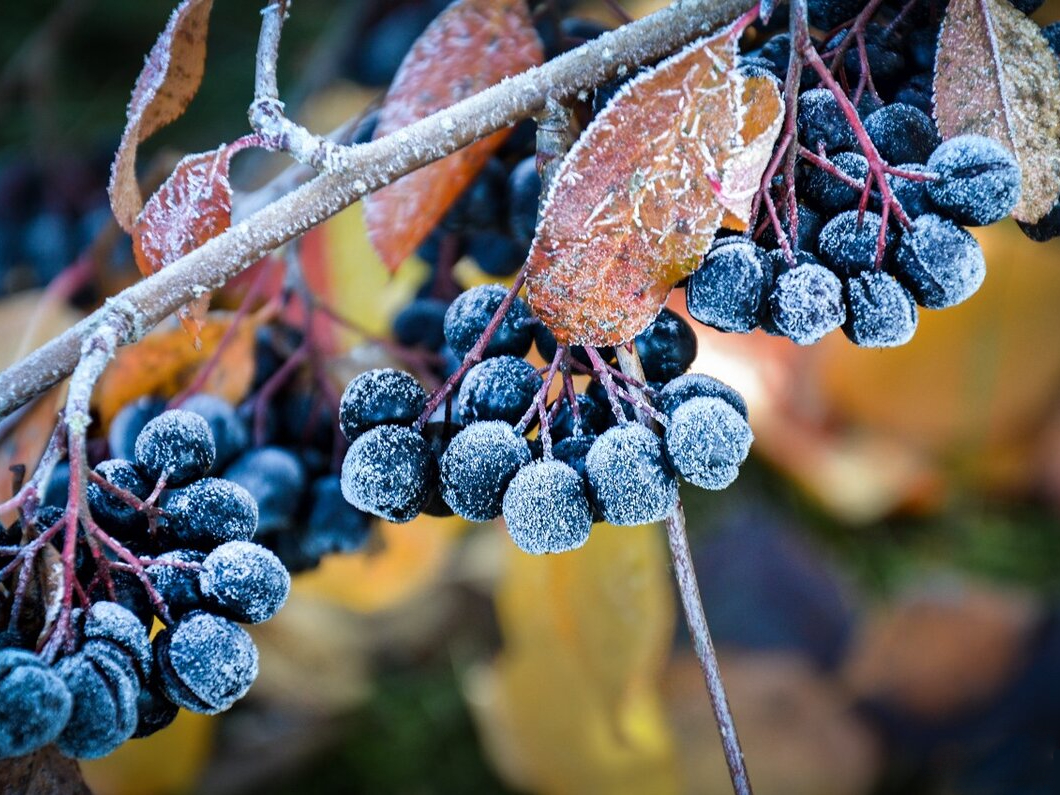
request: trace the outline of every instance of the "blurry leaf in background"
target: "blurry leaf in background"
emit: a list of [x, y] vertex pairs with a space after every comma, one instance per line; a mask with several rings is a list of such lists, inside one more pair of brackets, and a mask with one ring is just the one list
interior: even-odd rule
[[77, 761], [62, 755], [54, 745], [48, 745], [31, 754], [21, 757], [0, 760], [0, 795], [91, 795], [80, 773]]
[[324, 559], [319, 568], [301, 575], [294, 580], [294, 592], [300, 595], [316, 597], [357, 611], [368, 612], [389, 609], [423, 591], [436, 581], [447, 562], [455, 541], [468, 525], [462, 520], [454, 518], [443, 519], [422, 515], [408, 524], [393, 524], [380, 521], [370, 548], [358, 554], [345, 556], [332, 555]]
[[[197, 351], [189, 342], [183, 329], [165, 326], [153, 332], [135, 345], [121, 348], [106, 369], [93, 394], [94, 406], [99, 413], [102, 429], [106, 430], [114, 416], [125, 404], [142, 395], [172, 396], [192, 382], [200, 370], [210, 359], [232, 324], [232, 315], [215, 312], [208, 315], [200, 333], [202, 345]], [[201, 392], [217, 395], [234, 404], [242, 400], [251, 384], [254, 365], [253, 351], [256, 323], [253, 316], [245, 316], [220, 355], [220, 359], [202, 386]]]
[[[557, 556], [530, 557], [509, 543], [506, 548], [507, 563], [497, 594], [498, 617], [504, 641], [503, 651], [493, 664], [470, 673], [466, 689], [490, 758], [509, 784], [537, 793], [651, 793], [661, 795], [680, 791], [671, 732], [662, 712], [657, 683], [669, 650], [674, 620], [674, 605], [665, 544], [658, 526], [625, 528], [597, 525], [584, 548]], [[710, 713], [706, 697], [700, 690], [701, 708]]]
[[129, 741], [106, 758], [82, 762], [82, 770], [94, 795], [177, 795], [192, 791], [211, 752], [218, 724], [216, 720], [207, 716], [181, 710], [173, 724], [163, 731], [146, 738]]
[[[724, 652], [719, 662], [756, 795], [867, 795], [873, 791], [882, 760], [882, 751], [872, 731], [853, 711], [853, 701], [836, 682], [815, 672], [807, 658], [793, 653]], [[668, 716], [678, 740], [684, 795], [714, 795], [732, 790], [714, 719], [703, 689], [702, 673], [694, 656], [687, 652], [675, 656], [662, 679]]]
[[1026, 239], [1011, 222], [976, 231], [989, 265], [983, 288], [963, 305], [942, 312], [922, 311], [916, 337], [903, 348], [883, 350], [859, 349], [836, 332], [809, 350], [759, 332], [746, 336], [722, 334], [699, 328], [700, 354], [692, 369], [727, 380], [747, 396], [756, 435], [755, 452], [770, 460], [838, 518], [855, 522], [873, 521], [900, 509], [938, 509], [952, 486], [996, 492], [1025, 492], [1040, 482], [1041, 436], [1060, 411], [1060, 346], [1049, 344], [1056, 336], [1056, 296], [1060, 294], [1060, 243], [1038, 244]]
[[1039, 617], [1039, 609], [1027, 594], [1003, 591], [950, 579], [948, 583], [936, 573], [927, 589], [913, 592], [879, 608], [865, 622], [853, 643], [844, 670], [844, 678], [852, 693], [868, 701], [881, 702], [923, 720], [940, 721], [958, 716], [982, 704], [1006, 685], [1024, 662], [1032, 631]]

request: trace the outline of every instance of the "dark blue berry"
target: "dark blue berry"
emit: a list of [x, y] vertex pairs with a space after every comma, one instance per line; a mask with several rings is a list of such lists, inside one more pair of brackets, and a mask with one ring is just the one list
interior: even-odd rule
[[925, 163], [941, 141], [934, 123], [930, 117], [919, 108], [901, 103], [888, 104], [867, 117], [864, 123], [865, 130], [883, 159], [892, 165], [902, 163]]
[[1044, 242], [1060, 236], [1060, 198], [1058, 198], [1049, 213], [1033, 224], [1018, 222], [1019, 227], [1028, 238], [1037, 242]]
[[1040, 31], [1045, 38], [1054, 54], [1060, 59], [1060, 21], [1044, 26]]
[[137, 699], [140, 687], [131, 668], [99, 649], [94, 649], [92, 654], [82, 651], [61, 659], [55, 666], [55, 672], [65, 684], [72, 698], [72, 708], [69, 719], [56, 741], [58, 749], [67, 756], [91, 759], [108, 755], [132, 736], [137, 724]]
[[111, 457], [132, 460], [135, 456], [135, 444], [138, 436], [146, 424], [164, 411], [166, 404], [163, 399], [151, 397], [142, 397], [127, 404], [115, 415], [110, 424], [107, 437]]
[[602, 405], [587, 394], [577, 393], [575, 397], [578, 408], [578, 420], [576, 421], [567, 396], [562, 394], [558, 399], [561, 404], [550, 424], [550, 429], [554, 442], [578, 434], [599, 434], [614, 424], [613, 414], [608, 406]]
[[906, 35], [906, 53], [907, 63], [919, 74], [926, 74], [930, 78], [930, 74], [934, 68], [940, 27], [936, 25], [913, 28]]
[[520, 269], [527, 259], [528, 246], [517, 242], [506, 235], [495, 232], [482, 232], [471, 236], [468, 242], [467, 253], [485, 274], [496, 277], [510, 276]]
[[568, 465], [556, 460], [533, 461], [518, 472], [508, 487], [503, 499], [503, 513], [509, 533], [517, 546], [529, 554], [543, 554], [565, 552], [582, 546], [588, 539], [592, 521], [591, 511], [583, 490], [582, 477]]
[[535, 367], [523, 359], [510, 356], [499, 356], [481, 362], [470, 369], [461, 384], [457, 399], [457, 409], [461, 423], [466, 425], [476, 421], [499, 420], [515, 425], [531, 406], [542, 384], [542, 379]]
[[736, 410], [738, 414], [746, 420], [748, 416], [748, 409], [745, 401], [738, 391], [719, 380], [704, 374], [690, 373], [682, 376], [666, 385], [661, 391], [656, 405], [659, 409], [670, 416], [678, 406], [696, 397], [716, 397], [725, 401]]
[[204, 476], [214, 463], [216, 451], [210, 427], [204, 418], [197, 414], [177, 409], [167, 411], [147, 423], [137, 437], [135, 444], [135, 460], [137, 465], [153, 483], [164, 477], [168, 487], [180, 487]]
[[440, 350], [445, 343], [444, 330], [444, 318], [449, 303], [435, 298], [417, 298], [401, 310], [394, 318], [392, 328], [396, 341], [404, 347], [421, 347], [433, 352]]
[[687, 481], [704, 489], [719, 490], [731, 484], [737, 476], [740, 464], [746, 459], [754, 437], [746, 420], [725, 399], [713, 397], [695, 397], [679, 405], [672, 413], [670, 423], [665, 432], [665, 447], [667, 456], [676, 471]]
[[[863, 37], [865, 51], [864, 55], [874, 81], [878, 85], [896, 76], [903, 70], [905, 63], [904, 55], [898, 50], [896, 37], [878, 24], [872, 23], [866, 26]], [[862, 64], [862, 54], [856, 41], [846, 51], [843, 62], [847, 74], [852, 84], [856, 84], [861, 76]], [[831, 50], [837, 48], [846, 37], [849, 31], [843, 30], [827, 42], [827, 49]]]
[[118, 603], [104, 600], [93, 603], [83, 615], [82, 636], [86, 641], [105, 641], [113, 644], [125, 653], [142, 681], [146, 681], [151, 673], [151, 658], [150, 641], [147, 630], [137, 616], [124, 606]]
[[595, 440], [586, 458], [586, 474], [592, 498], [605, 520], [613, 524], [626, 526], [643, 524], [663, 520], [677, 503], [677, 482], [664, 457], [662, 443], [658, 436], [640, 424], [629, 423], [608, 430]]
[[519, 162], [513, 169], [508, 178], [508, 195], [509, 231], [518, 240], [528, 244], [533, 238], [536, 230], [541, 180], [536, 165], [536, 156], [531, 156]]
[[498, 229], [505, 220], [503, 216], [506, 185], [508, 173], [504, 165], [498, 159], [490, 159], [479, 172], [475, 180], [467, 187], [450, 208], [441, 222], [441, 226], [449, 231], [464, 234]]
[[243, 541], [234, 541], [220, 545], [205, 558], [199, 575], [201, 592], [209, 604], [211, 611], [236, 621], [246, 623], [260, 623], [273, 617], [283, 605], [289, 595], [291, 580], [288, 571], [272, 552], [257, 544]]
[[72, 703], [71, 695], [64, 681], [32, 652], [18, 648], [7, 647], [0, 649], [0, 759], [26, 755], [54, 741], [66, 725], [71, 715]]
[[258, 506], [249, 492], [237, 483], [227, 479], [205, 478], [172, 493], [164, 508], [168, 518], [161, 531], [163, 541], [171, 548], [187, 548], [210, 550], [222, 543], [235, 540], [250, 540], [258, 527]]
[[[199, 569], [189, 564], [201, 564], [205, 559], [207, 553], [198, 550], [178, 549], [158, 555], [155, 563], [147, 568], [147, 573], [154, 587], [168, 608], [171, 617], [178, 619], [185, 614], [202, 608], [204, 603], [199, 583]], [[166, 565], [171, 563], [181, 565]]]
[[[812, 167], [805, 181], [802, 195], [816, 204], [826, 215], [830, 216], [858, 205], [863, 189], [852, 185], [822, 168]], [[840, 172], [863, 186], [869, 171], [868, 161], [862, 154], [850, 152], [840, 152], [831, 159], [832, 165]]]
[[481, 522], [488, 521], [501, 515], [504, 492], [521, 467], [531, 460], [529, 447], [525, 439], [515, 433], [509, 424], [498, 421], [474, 423], [463, 429], [453, 438], [440, 461], [441, 491], [445, 501], [455, 513], [470, 521]]
[[746, 241], [716, 247], [709, 252], [700, 268], [692, 275], [686, 287], [686, 299], [689, 314], [698, 321], [719, 330], [730, 332], [749, 332], [758, 326], [762, 303], [766, 294], [768, 269], [763, 251], [753, 243]]
[[235, 408], [225, 400], [217, 396], [205, 394], [198, 394], [190, 397], [180, 405], [182, 409], [198, 414], [208, 422], [215, 443], [216, 455], [212, 472], [219, 472], [248, 447], [249, 435], [245, 424]]
[[[880, 215], [867, 210], [859, 220], [858, 210], [849, 210], [839, 214], [826, 224], [822, 231], [819, 243], [819, 251], [823, 262], [838, 275], [844, 279], [875, 266], [882, 219]], [[892, 233], [888, 229], [884, 238], [885, 249], [892, 241]]]
[[929, 115], [933, 112], [933, 74], [929, 71], [922, 73], [915, 74], [899, 87], [895, 94], [895, 102], [914, 107]]
[[866, 271], [850, 279], [845, 288], [847, 307], [847, 318], [842, 329], [847, 337], [857, 345], [865, 347], [893, 347], [903, 345], [912, 339], [917, 325], [918, 315], [915, 302], [911, 293], [891, 275], [877, 271]]
[[[446, 313], [444, 326], [446, 339], [455, 353], [462, 358], [470, 351], [485, 330], [507, 294], [507, 290], [499, 285], [483, 285], [467, 290], [455, 299]], [[524, 356], [530, 348], [532, 337], [532, 321], [529, 308], [521, 298], [516, 297], [484, 351], [484, 356], [489, 357], [507, 354], [519, 357]]]
[[302, 459], [290, 451], [280, 447], [268, 446], [249, 450], [233, 462], [224, 473], [225, 479], [243, 488], [257, 507], [257, 527], [259, 533], [268, 533], [287, 526], [292, 522], [308, 482], [308, 477]]
[[228, 709], [248, 691], [258, 672], [258, 652], [252, 640], [245, 630], [230, 620], [205, 612], [194, 612], [182, 618], [176, 625], [156, 635], [154, 643], [154, 656], [164, 694], [172, 702], [192, 711], [208, 714], [216, 714]]
[[344, 64], [345, 70], [356, 82], [373, 87], [385, 87], [392, 81], [410, 48], [434, 17], [434, 12], [428, 4], [397, 5], [383, 17], [365, 30], [352, 42]]
[[41, 507], [56, 507], [65, 508], [69, 499], [69, 490], [70, 468], [68, 461], [61, 461], [54, 466], [41, 499]]
[[372, 429], [357, 438], [348, 450], [342, 466], [341, 482], [344, 498], [358, 509], [393, 522], [408, 522], [422, 511], [436, 476], [434, 459], [427, 443], [419, 433], [403, 426], [384, 425]]
[[[915, 180], [887, 173], [886, 177], [889, 187], [907, 215], [912, 219], [934, 210], [927, 191], [927, 180]], [[897, 168], [902, 171], [914, 174], [926, 174], [930, 173], [925, 165], [915, 163], [899, 164]]]
[[426, 405], [427, 395], [417, 380], [405, 372], [389, 368], [369, 370], [359, 375], [349, 382], [340, 402], [339, 413], [340, 426], [347, 439], [351, 442], [370, 429], [384, 424], [409, 425], [416, 421]]
[[[800, 201], [797, 205], [797, 238], [794, 242], [794, 247], [799, 250], [816, 251], [820, 232], [824, 225], [824, 220], [818, 212], [805, 203]], [[768, 223], [757, 240], [764, 249], [776, 249], [779, 245], [773, 223]], [[778, 215], [782, 230], [786, 237], [790, 240], [789, 226], [790, 222], [786, 206], [778, 207]]]
[[340, 478], [332, 475], [319, 478], [312, 484], [310, 503], [311, 507], [303, 544], [306, 554], [317, 558], [332, 554], [346, 554], [358, 551], [363, 547], [371, 532], [371, 516], [349, 504], [342, 495]]
[[837, 100], [829, 89], [818, 88], [802, 92], [798, 97], [797, 126], [799, 139], [804, 146], [816, 153], [821, 145], [827, 152], [853, 148], [857, 142], [855, 135]]
[[1010, 214], [1020, 198], [1021, 190], [1021, 172], [1015, 157], [1001, 144], [992, 139], [977, 135], [960, 135], [941, 144], [930, 157], [927, 164], [928, 169], [939, 176], [926, 186], [930, 197], [939, 210], [963, 225], [989, 225]]
[[838, 26], [842, 23], [852, 20], [862, 8], [864, 0], [807, 0], [807, 10], [810, 24], [817, 28], [828, 31]]
[[915, 220], [913, 228], [903, 231], [895, 256], [895, 275], [909, 290], [920, 305], [936, 309], [945, 308], [962, 302], [976, 292], [985, 278], [985, 262], [982, 250], [973, 236], [950, 220], [931, 214], [926, 214]]
[[842, 297], [842, 284], [835, 274], [823, 266], [812, 262], [803, 264], [779, 274], [769, 300], [771, 320], [780, 332], [800, 345], [808, 345], [818, 341], [831, 331], [841, 326], [845, 319], [845, 309]]
[[132, 737], [134, 739], [148, 737], [169, 726], [175, 719], [179, 711], [179, 707], [168, 699], [162, 691], [160, 683], [153, 680], [141, 688], [137, 701], [137, 725]]
[[[146, 516], [134, 507], [90, 480], [87, 487], [86, 494], [90, 511], [94, 519], [112, 534], [120, 538], [126, 538], [136, 532], [145, 530], [147, 526]], [[144, 480], [139, 471], [131, 462], [120, 459], [110, 459], [97, 465], [94, 471], [110, 484], [129, 493], [141, 501], [146, 500], [152, 491], [154, 485]]]
[[645, 376], [649, 381], [666, 382], [684, 373], [691, 365], [697, 353], [697, 341], [693, 330], [686, 320], [671, 310], [663, 308], [653, 322], [635, 338], [636, 349], [640, 357]]

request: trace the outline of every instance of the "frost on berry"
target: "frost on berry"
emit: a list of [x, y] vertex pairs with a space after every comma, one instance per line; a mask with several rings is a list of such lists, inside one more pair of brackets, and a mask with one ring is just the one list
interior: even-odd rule
[[236, 540], [249, 540], [257, 530], [258, 510], [256, 502], [247, 490], [235, 482], [219, 478], [204, 478], [182, 489], [174, 491], [166, 504], [167, 521], [162, 535], [176, 546], [209, 550], [224, 542]]
[[843, 328], [848, 338], [856, 344], [865, 347], [894, 347], [903, 345], [911, 340], [917, 327], [918, 315], [915, 302], [911, 293], [889, 274], [870, 270], [852, 278], [845, 287], [847, 306], [847, 318]]
[[499, 420], [515, 425], [531, 406], [542, 384], [542, 379], [535, 367], [524, 359], [511, 356], [499, 356], [482, 361], [469, 370], [461, 383], [456, 402], [458, 414], [462, 423], [469, 424], [476, 421]]
[[137, 616], [124, 606], [112, 601], [100, 601], [92, 604], [84, 614], [83, 635], [86, 641], [92, 639], [105, 640], [114, 644], [126, 654], [135, 667], [141, 679], [146, 680], [151, 671], [151, 657], [150, 642], [146, 629]]
[[149, 421], [140, 432], [135, 443], [136, 465], [155, 481], [165, 476], [168, 487], [182, 486], [204, 475], [215, 461], [216, 451], [211, 431], [205, 419], [196, 413], [176, 409], [167, 411]]
[[220, 612], [237, 621], [248, 623], [261, 623], [276, 614], [285, 602], [290, 590], [291, 580], [288, 571], [273, 553], [260, 545], [243, 541], [223, 543], [205, 558], [199, 578], [202, 593]]
[[65, 683], [72, 698], [72, 708], [69, 720], [55, 742], [65, 755], [81, 758], [92, 759], [107, 755], [131, 737], [137, 723], [136, 702], [139, 689], [134, 674], [107, 655], [79, 652], [62, 659], [55, 665], [55, 672]]
[[685, 480], [704, 489], [717, 490], [724, 489], [736, 479], [740, 465], [747, 457], [753, 437], [748, 423], [727, 401], [716, 397], [695, 397], [675, 408], [665, 435], [665, 446], [667, 457], [677, 471]]
[[519, 548], [531, 554], [557, 553], [575, 549], [587, 542], [592, 522], [591, 512], [585, 495], [581, 476], [568, 465], [556, 460], [535, 461], [522, 468], [509, 485], [503, 500], [503, 514], [511, 537]]
[[53, 741], [67, 724], [71, 713], [72, 701], [70, 693], [62, 679], [32, 652], [14, 648], [0, 649], [0, 759], [28, 754]]
[[749, 417], [745, 400], [737, 390], [713, 377], [696, 373], [688, 373], [670, 382], [662, 389], [658, 402], [658, 408], [664, 412], [671, 415], [677, 407], [695, 397], [716, 397], [727, 401], [745, 420]]
[[407, 522], [419, 514], [424, 506], [436, 476], [434, 460], [426, 440], [418, 433], [402, 426], [382, 425], [369, 431], [356, 439], [348, 450], [342, 466], [341, 481], [343, 495], [350, 504], [360, 510], [394, 522]]
[[786, 271], [778, 277], [769, 301], [772, 320], [778, 330], [799, 345], [813, 344], [830, 332], [841, 326], [847, 315], [842, 298], [842, 286], [838, 277], [822, 265], [811, 263], [806, 263]]
[[630, 423], [610, 429], [595, 440], [586, 457], [586, 473], [592, 497], [606, 521], [618, 525], [636, 525], [663, 520], [678, 502], [677, 482], [663, 454], [662, 442], [657, 435], [640, 424]]
[[[469, 352], [482, 335], [493, 316], [506, 296], [507, 290], [500, 285], [490, 284], [477, 286], [465, 291], [455, 299], [446, 312], [444, 320], [444, 332], [446, 340], [456, 355], [462, 358]], [[487, 357], [502, 355], [524, 356], [529, 349], [533, 337], [531, 313], [526, 303], [518, 296], [510, 305], [497, 330], [484, 349], [483, 355]]]
[[936, 309], [949, 307], [961, 303], [977, 291], [984, 280], [986, 268], [982, 249], [971, 234], [951, 221], [931, 213], [918, 218], [912, 228], [904, 231], [896, 251], [896, 275], [911, 292], [919, 305]]
[[927, 190], [933, 202], [944, 214], [965, 225], [988, 225], [1002, 219], [1012, 212], [1021, 194], [1021, 173], [1015, 157], [999, 142], [979, 135], [962, 135], [948, 140], [936, 149], [928, 161], [928, 170], [936, 174], [938, 178], [927, 183]]
[[426, 403], [426, 394], [417, 380], [408, 373], [390, 368], [382, 368], [365, 371], [350, 381], [340, 401], [339, 414], [340, 428], [350, 442], [371, 428], [383, 424], [411, 425], [423, 410]]
[[501, 516], [503, 493], [516, 474], [531, 458], [529, 446], [524, 438], [516, 434], [511, 426], [501, 421], [476, 422], [461, 430], [452, 440], [440, 460], [441, 494], [447, 505], [458, 515], [470, 521], [483, 522]]
[[691, 277], [685, 292], [689, 314], [698, 321], [717, 329], [729, 332], [748, 332], [757, 327], [767, 284], [768, 265], [760, 248], [753, 243], [739, 238], [740, 242], [715, 247], [706, 257], [701, 267]]

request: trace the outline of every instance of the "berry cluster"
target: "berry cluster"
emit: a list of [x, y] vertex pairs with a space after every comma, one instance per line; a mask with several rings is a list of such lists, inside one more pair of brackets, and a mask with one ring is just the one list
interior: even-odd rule
[[[0, 648], [0, 757], [23, 755], [53, 741], [67, 755], [88, 759], [106, 755], [130, 738], [147, 736], [171, 723], [179, 707], [211, 715], [227, 709], [247, 692], [257, 673], [257, 650], [241, 624], [269, 620], [284, 604], [290, 588], [290, 574], [273, 552], [251, 541], [258, 528], [258, 506], [251, 494], [235, 481], [209, 475], [217, 463], [229, 455], [234, 410], [218, 399], [205, 397], [193, 403], [201, 413], [184, 409], [167, 410], [144, 422], [132, 438], [131, 458], [115, 457], [99, 462], [90, 473], [85, 495], [89, 515], [76, 515], [77, 536], [71, 539], [71, 522], [63, 507], [44, 505], [4, 533], [7, 539], [30, 538], [75, 552], [73, 591], [82, 602], [42, 630], [36, 617], [14, 603]], [[124, 450], [121, 438], [136, 420], [127, 410], [113, 423], [114, 450]], [[0, 556], [0, 580], [16, 580], [18, 556]], [[151, 641], [148, 634], [156, 617], [166, 625]], [[36, 636], [42, 636], [40, 653], [34, 651]]]
[[[744, 400], [732, 388], [704, 375], [684, 375], [697, 353], [693, 331], [680, 316], [666, 309], [634, 342], [645, 372], [645, 383], [628, 376], [609, 363], [616, 351], [561, 347], [520, 298], [496, 285], [475, 287], [461, 294], [444, 313], [443, 334], [447, 346], [464, 357], [466, 369], [431, 397], [410, 374], [391, 369], [370, 370], [349, 382], [340, 405], [341, 428], [351, 443], [342, 468], [343, 495], [359, 509], [391, 521], [404, 522], [423, 512], [483, 522], [503, 516], [517, 546], [534, 554], [566, 551], [584, 545], [594, 520], [632, 526], [664, 519], [676, 506], [678, 477], [705, 489], [722, 489], [731, 483], [747, 454], [752, 440]], [[550, 366], [538, 369], [524, 359], [533, 345]], [[575, 391], [574, 373], [592, 376], [584, 392]], [[553, 383], [559, 394], [546, 404]], [[656, 421], [665, 428], [661, 434], [653, 428]]]

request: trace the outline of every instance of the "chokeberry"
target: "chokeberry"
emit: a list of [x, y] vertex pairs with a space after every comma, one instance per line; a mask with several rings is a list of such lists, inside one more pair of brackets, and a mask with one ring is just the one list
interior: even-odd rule
[[138, 435], [135, 444], [135, 462], [153, 483], [164, 477], [168, 487], [180, 487], [204, 476], [214, 463], [216, 452], [214, 441], [207, 421], [199, 415], [188, 411], [177, 409], [166, 411], [148, 422]]
[[737, 478], [739, 466], [747, 457], [753, 438], [748, 422], [724, 399], [712, 397], [696, 397], [679, 405], [673, 412], [665, 434], [666, 455], [676, 471], [687, 481], [704, 489], [719, 490], [731, 484]]
[[398, 343], [406, 347], [421, 347], [433, 352], [439, 351], [445, 343], [444, 328], [444, 319], [449, 303], [436, 298], [417, 298], [400, 310], [394, 318], [392, 325], [393, 334]]
[[[825, 225], [820, 237], [819, 250], [822, 261], [841, 278], [846, 278], [873, 267], [876, 261], [882, 220], [880, 215], [867, 211], [860, 217], [857, 210], [848, 210], [837, 215]], [[884, 237], [885, 250], [893, 240], [890, 230], [886, 230]]]
[[829, 89], [815, 88], [801, 93], [798, 98], [797, 119], [798, 136], [803, 145], [816, 152], [821, 145], [827, 152], [831, 152], [854, 147], [858, 141], [836, 98]]
[[963, 225], [989, 225], [1010, 214], [1020, 198], [1021, 190], [1021, 172], [1015, 157], [998, 141], [979, 135], [961, 135], [945, 141], [934, 151], [927, 163], [928, 170], [937, 174], [938, 178], [928, 183], [927, 190], [932, 200], [939, 210]]
[[610, 429], [596, 439], [586, 457], [586, 474], [590, 489], [590, 495], [606, 521], [618, 525], [639, 525], [664, 519], [677, 503], [677, 482], [665, 459], [661, 440], [656, 434], [638, 423], [629, 423]]
[[311, 486], [311, 507], [303, 543], [306, 553], [314, 558], [332, 554], [346, 554], [354, 552], [363, 547], [371, 532], [371, 516], [348, 503], [342, 495], [340, 477], [329, 475], [317, 479]]
[[258, 509], [254, 499], [246, 489], [231, 480], [216, 478], [205, 478], [172, 493], [164, 508], [169, 519], [160, 530], [162, 540], [172, 548], [189, 548], [209, 550], [222, 543], [235, 540], [250, 540], [258, 527]]
[[427, 396], [419, 382], [406, 372], [388, 368], [370, 370], [360, 374], [349, 382], [341, 399], [339, 410], [339, 421], [343, 433], [350, 442], [370, 429], [384, 424], [397, 425], [412, 425], [425, 408]]
[[539, 197], [541, 190], [541, 181], [536, 164], [536, 156], [531, 156], [519, 162], [512, 170], [508, 178], [508, 196], [509, 230], [516, 239], [529, 243], [534, 237], [537, 221]]
[[407, 522], [419, 514], [425, 505], [432, 483], [436, 479], [435, 463], [427, 442], [414, 430], [398, 425], [382, 425], [358, 436], [348, 450], [342, 466], [341, 482], [344, 498], [358, 509], [393, 522]]
[[150, 736], [167, 727], [174, 721], [179, 711], [179, 707], [168, 699], [163, 693], [159, 682], [152, 680], [141, 688], [137, 701], [137, 726], [131, 738], [135, 739]]
[[985, 278], [985, 262], [982, 250], [973, 236], [953, 222], [933, 214], [926, 214], [916, 219], [912, 228], [903, 231], [895, 255], [895, 273], [920, 305], [936, 309], [948, 307], [962, 302], [976, 292]]
[[142, 681], [146, 681], [151, 672], [151, 658], [150, 641], [146, 629], [137, 616], [124, 606], [115, 602], [103, 600], [94, 603], [84, 612], [82, 634], [85, 641], [97, 640], [110, 642], [126, 654]]
[[636, 347], [641, 360], [645, 376], [649, 381], [664, 383], [684, 373], [691, 365], [697, 353], [697, 341], [693, 330], [686, 320], [671, 310], [663, 308], [653, 322], [635, 338]]
[[[85, 492], [92, 517], [113, 535], [122, 538], [147, 528], [147, 518], [144, 514], [118, 496], [106, 490], [96, 483], [89, 481]], [[112, 486], [127, 492], [132, 496], [142, 501], [151, 495], [152, 485], [144, 480], [139, 471], [130, 461], [119, 459], [109, 459], [98, 464], [94, 471]]]
[[278, 530], [292, 524], [309, 479], [301, 457], [284, 448], [273, 446], [266, 446], [247, 451], [233, 462], [224, 472], [225, 479], [243, 488], [257, 506], [257, 532], [266, 533]]
[[499, 356], [484, 360], [470, 369], [461, 384], [457, 398], [457, 406], [461, 422], [466, 425], [476, 421], [499, 420], [515, 425], [531, 406], [542, 384], [542, 379], [535, 367], [523, 359], [510, 356]]
[[[891, 190], [905, 213], [911, 218], [915, 218], [933, 210], [927, 190], [928, 180], [920, 180], [908, 178], [887, 173], [886, 179]], [[904, 163], [897, 166], [901, 171], [913, 174], [929, 174], [927, 167], [917, 163]]]
[[0, 648], [0, 759], [26, 755], [54, 741], [69, 721], [72, 705], [71, 695], [63, 679], [32, 652], [19, 648]]
[[550, 428], [553, 440], [556, 441], [579, 434], [590, 434], [595, 435], [602, 432], [614, 424], [613, 415], [607, 406], [601, 405], [587, 394], [577, 393], [575, 397], [578, 409], [577, 421], [567, 396], [560, 396], [561, 404], [550, 424]]
[[257, 544], [243, 541], [233, 541], [218, 546], [204, 560], [199, 575], [201, 592], [211, 606], [211, 611], [243, 623], [260, 623], [273, 617], [283, 605], [290, 591], [291, 578], [286, 568], [272, 552]]
[[778, 277], [769, 299], [772, 321], [778, 330], [798, 344], [807, 345], [817, 342], [832, 330], [840, 327], [845, 319], [845, 309], [842, 297], [842, 284], [836, 275], [820, 264], [806, 263], [781, 273]]
[[206, 558], [207, 553], [199, 550], [185, 549], [177, 549], [157, 555], [156, 562], [147, 568], [147, 573], [154, 587], [168, 608], [171, 617], [178, 619], [185, 614], [202, 608], [204, 604], [199, 582], [199, 566]]
[[[483, 285], [467, 290], [455, 299], [446, 312], [444, 327], [446, 340], [457, 355], [462, 358], [471, 350], [482, 335], [507, 294], [507, 290], [499, 285]], [[529, 306], [520, 298], [516, 297], [484, 350], [484, 356], [489, 357], [507, 354], [519, 357], [524, 356], [529, 349], [532, 338], [532, 322]]]
[[[822, 168], [812, 167], [805, 181], [804, 195], [829, 216], [857, 206], [863, 190], [852, 185]], [[849, 178], [864, 185], [869, 172], [868, 161], [862, 154], [850, 152], [839, 152], [830, 159], [835, 169]]]
[[689, 373], [678, 378], [666, 385], [660, 393], [656, 406], [670, 416], [678, 406], [696, 397], [716, 397], [725, 401], [736, 410], [738, 414], [746, 420], [748, 416], [747, 405], [741, 394], [735, 389], [719, 380], [705, 374]]
[[747, 241], [715, 247], [706, 257], [700, 267], [691, 277], [686, 288], [686, 300], [689, 314], [698, 321], [719, 330], [730, 332], [749, 332], [758, 326], [762, 303], [766, 295], [768, 270], [763, 251], [753, 243]]
[[512, 275], [521, 268], [527, 258], [528, 246], [520, 243], [505, 234], [489, 231], [472, 234], [468, 240], [467, 253], [485, 274], [496, 277], [504, 277]]
[[556, 460], [543, 460], [530, 463], [518, 472], [506, 490], [503, 500], [503, 513], [508, 530], [515, 544], [522, 550], [531, 554], [541, 554], [565, 552], [580, 547], [587, 541], [592, 523], [591, 511], [583, 490], [582, 477], [568, 465]]
[[924, 111], [911, 105], [896, 102], [884, 106], [867, 117], [863, 123], [866, 131], [880, 155], [890, 164], [909, 163], [925, 163], [941, 141], [934, 123]]
[[127, 404], [121, 408], [111, 421], [107, 435], [110, 454], [113, 458], [134, 460], [136, 439], [147, 423], [165, 411], [166, 403], [160, 398], [145, 396]]
[[441, 492], [445, 501], [456, 514], [470, 521], [481, 522], [488, 521], [501, 515], [504, 492], [521, 467], [530, 462], [530, 449], [525, 439], [515, 433], [511, 426], [500, 421], [474, 423], [461, 430], [451, 441], [440, 461]]
[[201, 415], [208, 423], [214, 440], [216, 452], [215, 462], [212, 471], [219, 472], [248, 447], [249, 439], [247, 427], [235, 408], [225, 400], [214, 395], [204, 394], [196, 394], [184, 401], [180, 408]]
[[137, 724], [137, 700], [139, 686], [131, 667], [124, 666], [116, 659], [98, 651], [91, 655], [83, 651], [63, 658], [55, 665], [55, 672], [68, 688], [73, 703], [68, 722], [55, 740], [59, 750], [67, 756], [90, 759], [98, 758], [109, 754], [132, 736]]
[[866, 271], [850, 279], [845, 286], [847, 317], [843, 330], [847, 337], [857, 345], [865, 347], [893, 347], [905, 344], [912, 339], [917, 325], [918, 316], [915, 302], [911, 293], [889, 274], [876, 271]]

